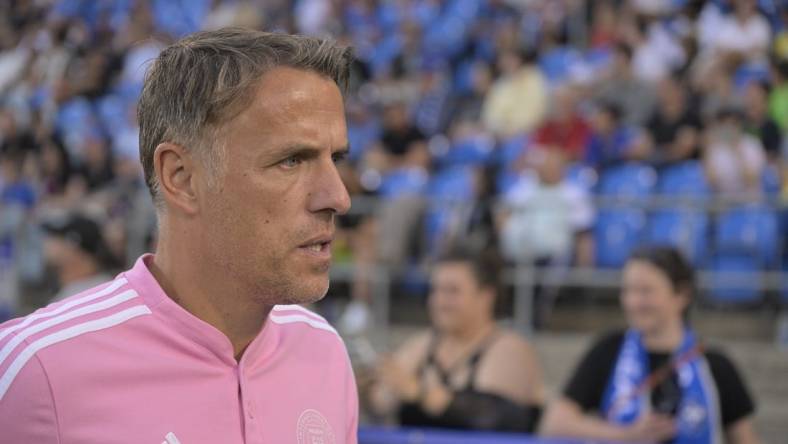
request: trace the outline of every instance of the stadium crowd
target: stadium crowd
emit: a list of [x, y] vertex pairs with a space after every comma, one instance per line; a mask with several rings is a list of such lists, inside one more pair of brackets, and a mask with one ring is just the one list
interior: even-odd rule
[[[0, 4], [0, 320], [94, 285], [154, 246], [154, 210], [140, 170], [136, 105], [148, 62], [166, 45], [196, 30], [235, 26], [331, 37], [354, 47], [357, 57], [346, 99], [351, 154], [340, 169], [356, 209], [340, 220], [335, 256], [355, 267], [350, 303], [340, 320], [340, 328], [351, 334], [368, 328], [373, 295], [372, 268], [380, 264], [397, 269], [439, 263], [432, 282], [457, 279], [481, 295], [487, 283], [472, 255], [459, 255], [451, 248], [460, 241], [480, 256], [499, 250], [506, 262], [544, 266], [622, 267], [642, 241], [678, 245], [694, 267], [743, 271], [788, 269], [784, 244], [788, 218], [788, 5], [782, 0], [554, 0], [236, 0], [150, 1], [19, 0]], [[456, 424], [483, 402], [529, 423], [522, 424], [508, 417], [475, 419], [515, 430], [533, 430], [543, 401], [539, 371], [527, 343], [490, 328], [494, 293], [459, 311], [475, 315], [469, 348], [474, 351], [490, 346], [492, 358], [514, 367], [488, 365], [477, 372], [478, 361], [460, 359], [459, 378], [466, 387], [457, 406], [412, 380], [411, 372], [447, 381], [457, 375], [442, 372], [442, 361], [452, 361], [469, 349], [444, 350], [427, 335], [416, 338], [385, 365], [370, 402], [380, 413], [397, 411], [417, 423]], [[604, 394], [582, 389], [589, 381], [573, 378], [558, 409], [547, 414], [548, 428], [600, 405]], [[708, 358], [736, 389], [738, 410], [721, 412], [726, 426], [752, 414], [752, 402], [726, 359], [715, 355]], [[612, 373], [616, 356], [608, 351], [632, 340], [619, 334], [590, 351], [606, 358]], [[654, 265], [676, 283], [664, 252], [641, 252], [640, 261]], [[433, 306], [437, 328], [451, 330], [457, 319]], [[470, 263], [474, 278], [468, 278], [445, 264]], [[750, 299], [749, 290], [727, 291], [722, 297]], [[499, 374], [528, 374], [521, 387]], [[413, 365], [428, 355], [421, 368], [399, 369], [396, 359]], [[481, 394], [480, 387], [511, 395], [506, 399]], [[666, 432], [657, 421], [638, 433]], [[413, 405], [421, 396], [433, 396], [423, 405]], [[506, 358], [520, 355], [520, 368]], [[496, 388], [499, 379], [515, 384]]]
[[[80, 264], [43, 241], [65, 237], [43, 225], [66, 225], [75, 212], [99, 224], [97, 246], [75, 249], [90, 261], [101, 249], [99, 264], [126, 265], [153, 244], [153, 213], [140, 176], [135, 105], [148, 61], [166, 44], [193, 31], [228, 26], [243, 26], [332, 37], [355, 48], [358, 59], [346, 98], [351, 158], [342, 170], [347, 186], [356, 199], [356, 212], [343, 220], [337, 255], [363, 271], [377, 264], [400, 267], [429, 262], [459, 239], [482, 247], [499, 246], [507, 261], [542, 265], [620, 267], [631, 250], [642, 241], [680, 244], [696, 265], [711, 269], [752, 271], [782, 268], [780, 233], [784, 226], [786, 144], [788, 127], [788, 34], [785, 2], [746, 0], [725, 1], [653, 0], [612, 1], [396, 0], [208, 1], [30, 1], [4, 2], [0, 19], [0, 206], [0, 278], [5, 316], [18, 307], [20, 294], [54, 285], [52, 267]], [[366, 324], [372, 285], [361, 271], [351, 286], [354, 302], [343, 321], [350, 330]], [[656, 195], [696, 197], [689, 207], [623, 209], [599, 204], [608, 198], [647, 202]], [[741, 227], [755, 220], [759, 231], [747, 234]], [[724, 213], [726, 202], [748, 203]]]

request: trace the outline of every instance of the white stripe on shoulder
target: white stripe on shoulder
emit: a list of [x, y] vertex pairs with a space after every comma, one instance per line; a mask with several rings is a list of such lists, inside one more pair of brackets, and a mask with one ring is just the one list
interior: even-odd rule
[[134, 298], [139, 295], [133, 290], [127, 290], [110, 298], [91, 304], [79, 308], [47, 320], [29, 327], [21, 331], [4, 345], [0, 352], [0, 366], [5, 360], [19, 344], [32, 335], [80, 316], [92, 313], [115, 306]]
[[119, 278], [103, 289], [101, 290], [67, 302], [55, 309], [50, 311], [43, 311], [31, 314], [24, 319], [21, 323], [12, 326], [0, 331], [0, 341], [9, 334], [15, 331], [26, 327], [36, 320], [39, 319], [55, 316], [68, 310], [74, 307], [110, 294], [114, 292], [127, 283], [126, 278]]
[[268, 316], [270, 320], [278, 324], [303, 323], [307, 324], [314, 328], [331, 332], [339, 336], [338, 332], [326, 322], [318, 321], [310, 317], [302, 315], [285, 315], [281, 316], [272, 314]]
[[0, 400], [1, 400], [15, 378], [28, 361], [40, 350], [54, 344], [59, 343], [83, 334], [109, 328], [120, 324], [133, 318], [151, 313], [150, 309], [144, 305], [137, 305], [109, 316], [73, 326], [41, 338], [33, 342], [18, 355], [0, 379]]
[[273, 311], [280, 312], [297, 311], [305, 314], [309, 316], [318, 321], [328, 323], [328, 321], [321, 315], [302, 306], [293, 304], [294, 305], [278, 305], [274, 306]]

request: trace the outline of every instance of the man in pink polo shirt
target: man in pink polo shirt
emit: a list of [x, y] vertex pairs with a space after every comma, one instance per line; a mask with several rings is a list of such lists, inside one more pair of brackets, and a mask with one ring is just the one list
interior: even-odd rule
[[343, 444], [356, 442], [357, 404], [355, 384], [345, 347], [333, 328], [319, 316], [296, 305], [320, 300], [327, 291], [335, 215], [347, 212], [351, 202], [335, 165], [348, 151], [341, 87], [347, 82], [351, 51], [317, 39], [236, 29], [196, 33], [166, 48], [150, 68], [139, 104], [140, 150], [146, 180], [158, 209], [159, 241], [155, 255], [142, 256], [132, 268], [111, 281], [0, 326], [0, 442], [4, 444], [89, 444], [93, 443], [212, 444]]

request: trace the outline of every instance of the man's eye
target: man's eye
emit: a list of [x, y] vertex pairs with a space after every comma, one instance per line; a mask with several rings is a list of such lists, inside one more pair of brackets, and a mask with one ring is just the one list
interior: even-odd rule
[[294, 168], [298, 166], [302, 161], [301, 157], [296, 156], [292, 156], [283, 160], [283, 161], [279, 164], [285, 168]]
[[332, 155], [333, 162], [336, 163], [340, 163], [346, 160], [348, 155], [344, 152], [339, 152], [341, 153], [336, 153]]

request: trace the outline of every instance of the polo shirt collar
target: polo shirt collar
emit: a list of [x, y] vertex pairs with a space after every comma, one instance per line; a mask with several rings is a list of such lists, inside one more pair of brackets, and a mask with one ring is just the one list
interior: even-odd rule
[[[156, 317], [167, 324], [189, 340], [194, 342], [207, 349], [226, 365], [237, 366], [233, 347], [226, 335], [212, 325], [202, 320], [185, 309], [168, 296], [150, 271], [149, 265], [153, 260], [154, 254], [145, 254], [138, 259], [132, 269], [123, 273], [129, 284], [140, 295]], [[275, 350], [279, 340], [278, 330], [273, 322], [266, 321], [261, 331], [249, 345], [245, 351], [240, 362], [242, 368], [254, 365], [269, 356]]]

